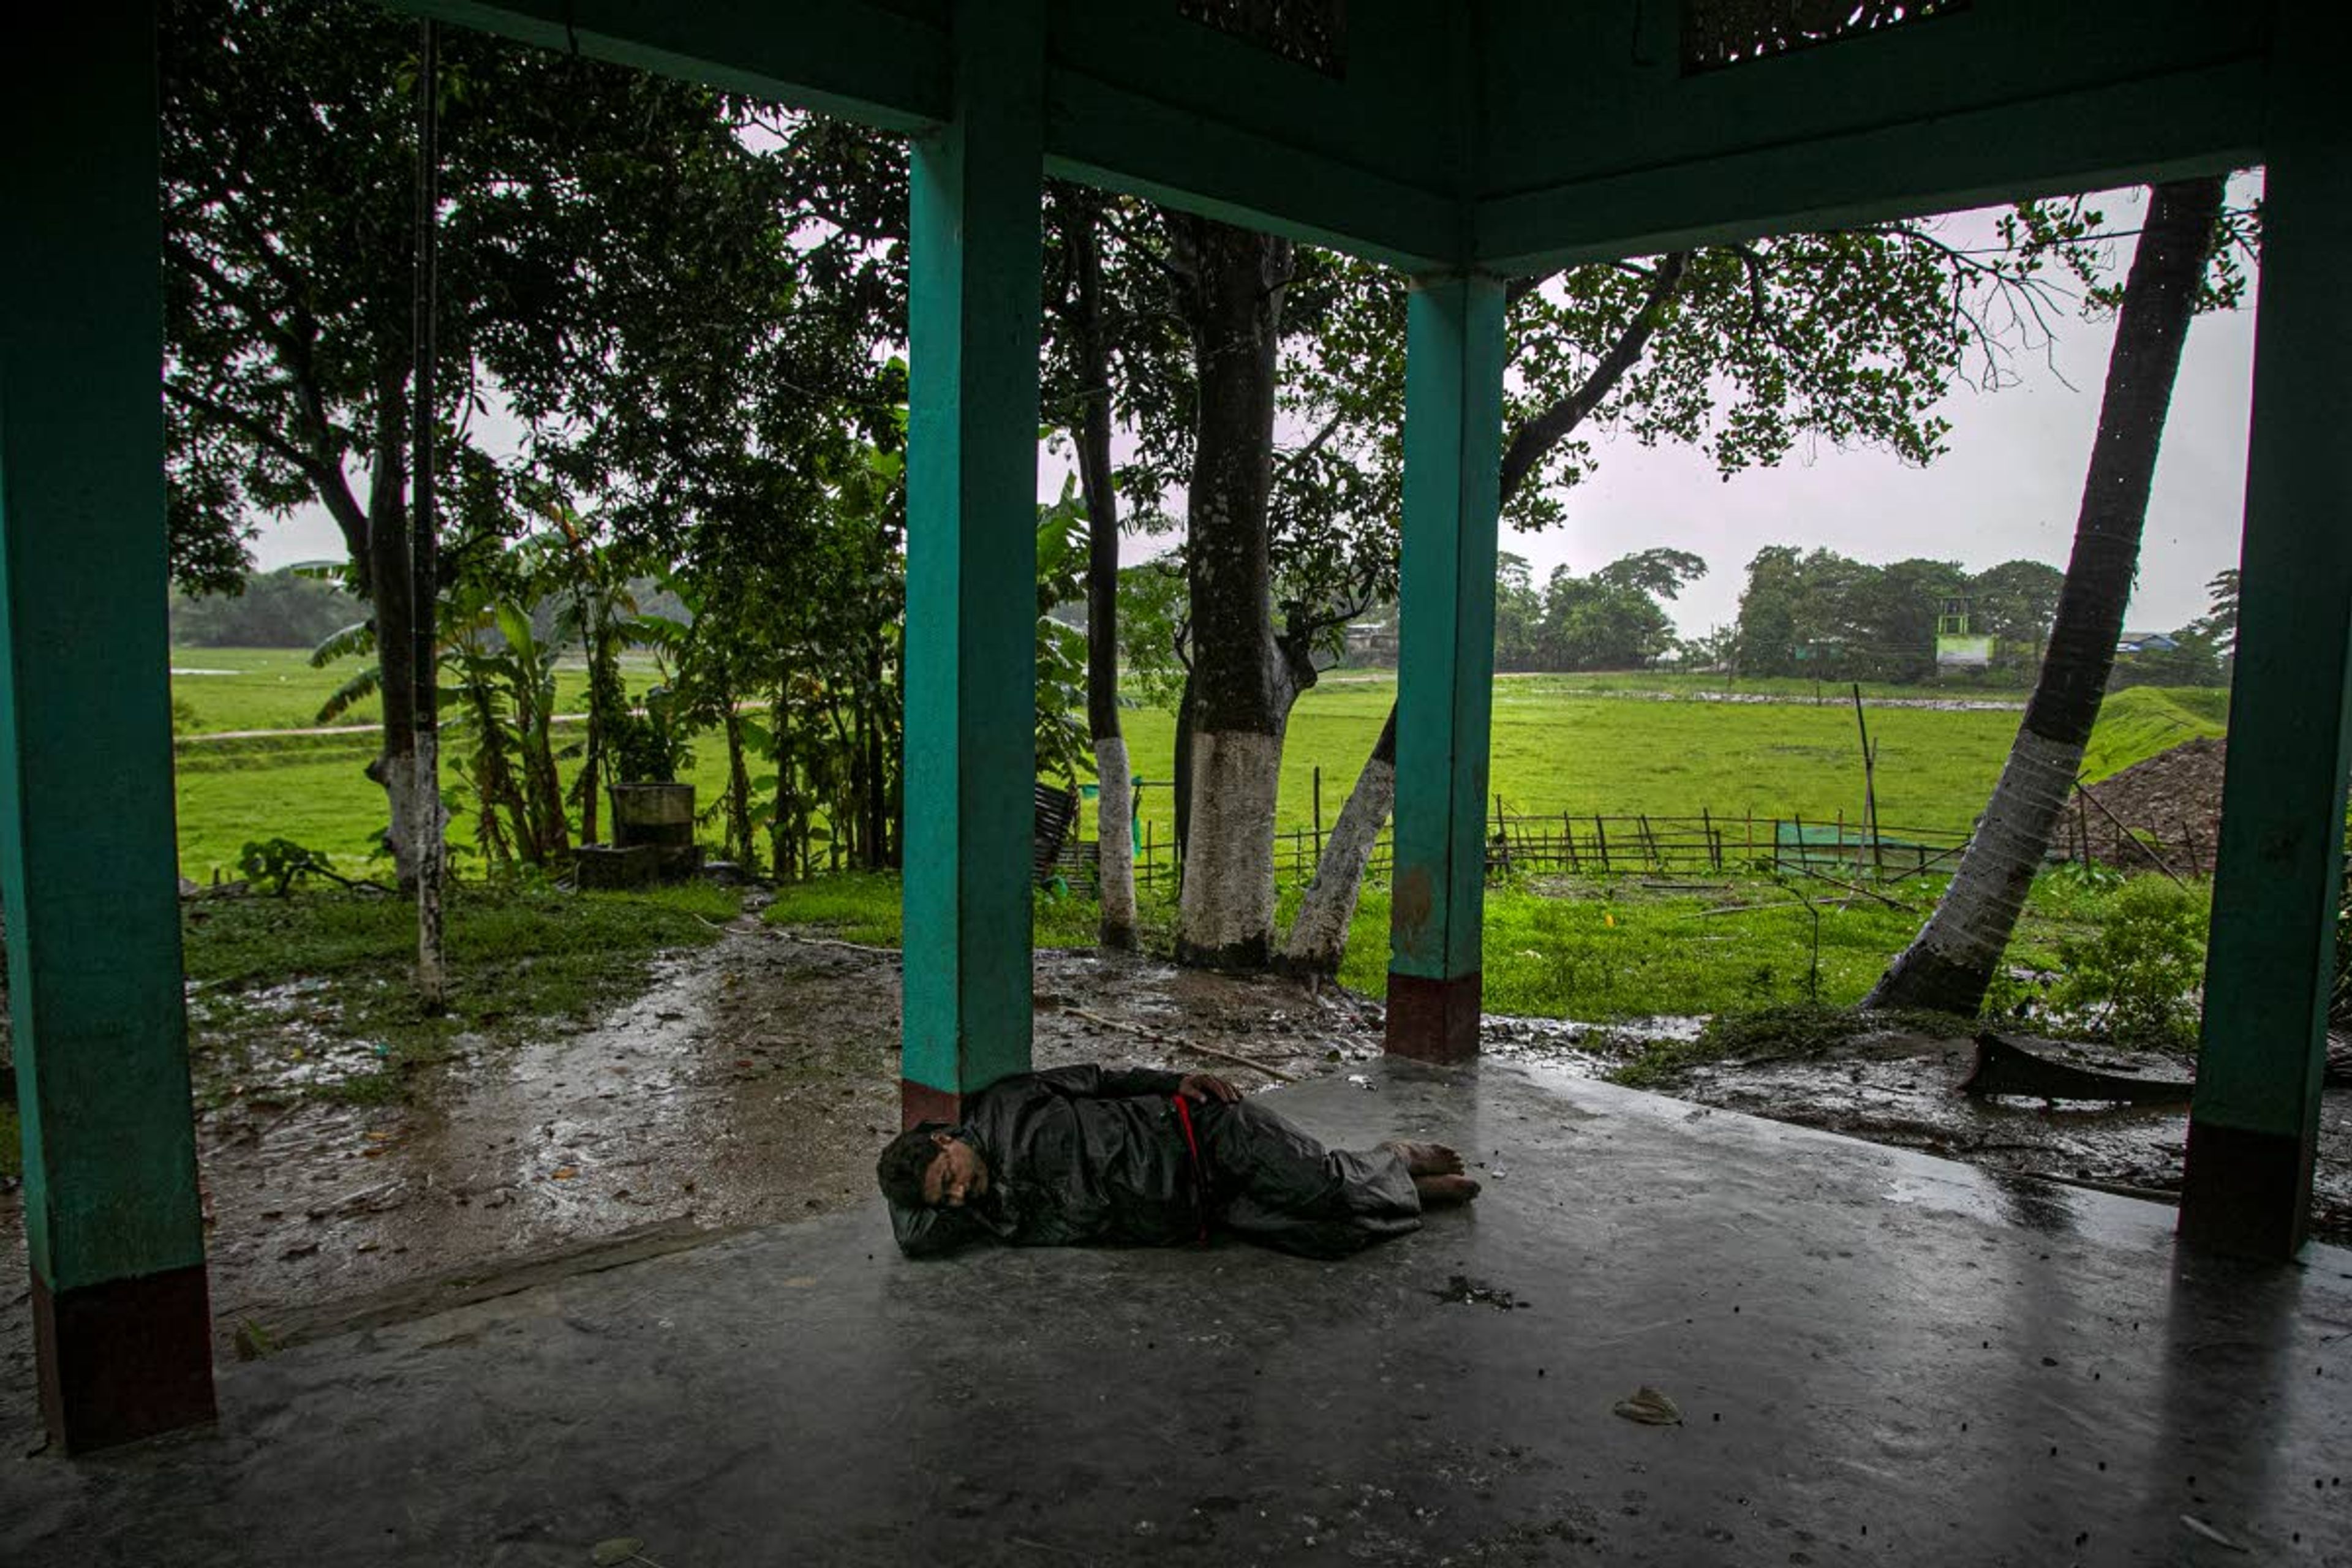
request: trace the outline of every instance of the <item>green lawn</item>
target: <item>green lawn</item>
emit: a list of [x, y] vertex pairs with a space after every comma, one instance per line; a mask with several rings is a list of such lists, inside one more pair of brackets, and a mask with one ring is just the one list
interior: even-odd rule
[[[1642, 674], [1619, 676], [1507, 675], [1496, 680], [1490, 787], [1512, 814], [1695, 816], [1861, 819], [1864, 792], [1851, 703], [1671, 701], [1596, 694], [1606, 689], [1688, 692], [1704, 678]], [[189, 742], [179, 749], [179, 804], [183, 873], [202, 881], [233, 866], [247, 839], [281, 836], [328, 852], [357, 869], [383, 817], [382, 794], [360, 772], [374, 749], [368, 736], [275, 742]], [[1880, 706], [1870, 710], [1881, 821], [1890, 826], [1963, 831], [1982, 807], [2017, 727], [2018, 713]], [[1307, 829], [1319, 815], [1327, 828], [1335, 819], [1394, 698], [1391, 675], [1346, 671], [1303, 696], [1290, 720], [1278, 810], [1285, 829]], [[308, 725], [341, 671], [310, 671], [296, 651], [191, 649], [175, 652], [174, 694], [194, 710], [183, 732]], [[2194, 734], [2218, 732], [2221, 694], [2134, 689], [2111, 697], [2089, 760], [2095, 776]], [[1173, 719], [1159, 709], [1129, 709], [1122, 717], [1137, 775], [1148, 781], [1140, 817], [1157, 846], [1172, 838]], [[708, 805], [723, 784], [723, 750], [704, 736], [688, 774]], [[1802, 694], [1811, 683], [1777, 682]], [[184, 673], [235, 668], [236, 676]]]
[[[1945, 879], [1928, 876], [1887, 884], [1883, 891], [1905, 909], [1855, 898], [1817, 882], [1747, 878], [1702, 890], [1660, 890], [1631, 879], [1505, 882], [1486, 889], [1483, 962], [1484, 1006], [1490, 1013], [1606, 1021], [1727, 1012], [1804, 1003], [1847, 1006], [1856, 1004], [1913, 935], [1941, 892]], [[782, 889], [765, 919], [866, 943], [895, 947], [900, 941], [898, 884], [895, 876], [830, 877]], [[2096, 932], [2119, 891], [2114, 878], [2083, 879], [2062, 871], [2039, 879], [2010, 952], [2011, 963], [2037, 971], [2055, 967], [2058, 943]], [[1386, 989], [1390, 905], [1386, 885], [1367, 886], [1352, 924], [1340, 979], [1354, 989], [1378, 996]], [[1039, 896], [1033, 937], [1039, 947], [1092, 945], [1097, 907], [1089, 899]], [[1147, 948], [1166, 951], [1175, 912], [1163, 902], [1147, 901], [1141, 912]], [[1296, 915], [1296, 887], [1286, 889], [1277, 916], [1284, 926]]]
[[[297, 729], [316, 726], [321, 704], [372, 660], [342, 658], [321, 669], [312, 669], [301, 649], [175, 648], [171, 653], [176, 731], [184, 735], [259, 730]], [[585, 712], [585, 665], [573, 658], [558, 668], [558, 711], [569, 713]], [[656, 668], [649, 655], [624, 658], [625, 679], [632, 691], [641, 690], [656, 679]], [[381, 705], [372, 697], [332, 721], [335, 725], [380, 724]]]

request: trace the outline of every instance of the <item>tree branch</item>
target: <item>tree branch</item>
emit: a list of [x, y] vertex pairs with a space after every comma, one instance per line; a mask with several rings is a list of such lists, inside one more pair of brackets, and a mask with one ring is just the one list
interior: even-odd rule
[[1601, 402], [1640, 358], [1687, 272], [1690, 252], [1678, 250], [1661, 258], [1652, 275], [1649, 289], [1641, 308], [1584, 382], [1568, 395], [1523, 423], [1511, 436], [1502, 461], [1500, 495], [1507, 502], [1547, 455]]

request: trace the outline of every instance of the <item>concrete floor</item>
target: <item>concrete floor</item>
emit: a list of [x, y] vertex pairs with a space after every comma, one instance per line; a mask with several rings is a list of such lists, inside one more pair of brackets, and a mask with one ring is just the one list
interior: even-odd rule
[[[1961, 1165], [1493, 1062], [1460, 1073], [1383, 1064], [1366, 1087], [1333, 1078], [1280, 1092], [1275, 1103], [1335, 1142], [1434, 1133], [1486, 1164], [1489, 1192], [1472, 1212], [1433, 1215], [1423, 1232], [1336, 1266], [1302, 1262], [1229, 1242], [1199, 1251], [989, 1250], [925, 1265], [896, 1258], [879, 1208], [753, 1235], [222, 1369], [219, 1430], [97, 1459], [0, 1459], [0, 1563], [587, 1564], [598, 1542], [633, 1536], [659, 1568], [747, 1563], [2352, 1563], [2352, 1252], [2315, 1247], [2297, 1269], [2263, 1271], [2174, 1256], [2168, 1209], [2063, 1187], [2001, 1184]], [[1612, 1406], [1645, 1384], [1678, 1401], [1685, 1426], [1636, 1426]]]

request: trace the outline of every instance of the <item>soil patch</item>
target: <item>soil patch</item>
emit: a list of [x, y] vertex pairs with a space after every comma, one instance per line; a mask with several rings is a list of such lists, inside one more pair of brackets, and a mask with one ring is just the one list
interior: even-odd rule
[[2128, 870], [2141, 871], [2159, 863], [2182, 875], [2211, 872], [2219, 837], [2226, 742], [2219, 738], [2200, 738], [2183, 742], [2082, 790], [2095, 803], [2079, 810], [2062, 836], [2079, 859], [2086, 842], [2090, 858]]

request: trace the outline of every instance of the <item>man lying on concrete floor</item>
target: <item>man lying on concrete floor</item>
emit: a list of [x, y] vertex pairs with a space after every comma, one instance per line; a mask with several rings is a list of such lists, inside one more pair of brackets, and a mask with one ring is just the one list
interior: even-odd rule
[[898, 1245], [908, 1256], [923, 1256], [988, 1237], [1020, 1246], [1114, 1242], [1157, 1245], [1202, 1240], [1215, 1226], [1283, 1250], [1314, 1258], [1336, 1258], [1418, 1227], [1424, 1205], [1466, 1203], [1481, 1190], [1454, 1151], [1441, 1144], [1390, 1142], [1364, 1152], [1331, 1149], [1216, 1077], [1087, 1065], [1009, 1076], [966, 1100], [960, 1126], [929, 1121], [900, 1134], [885, 1148], [877, 1167]]

